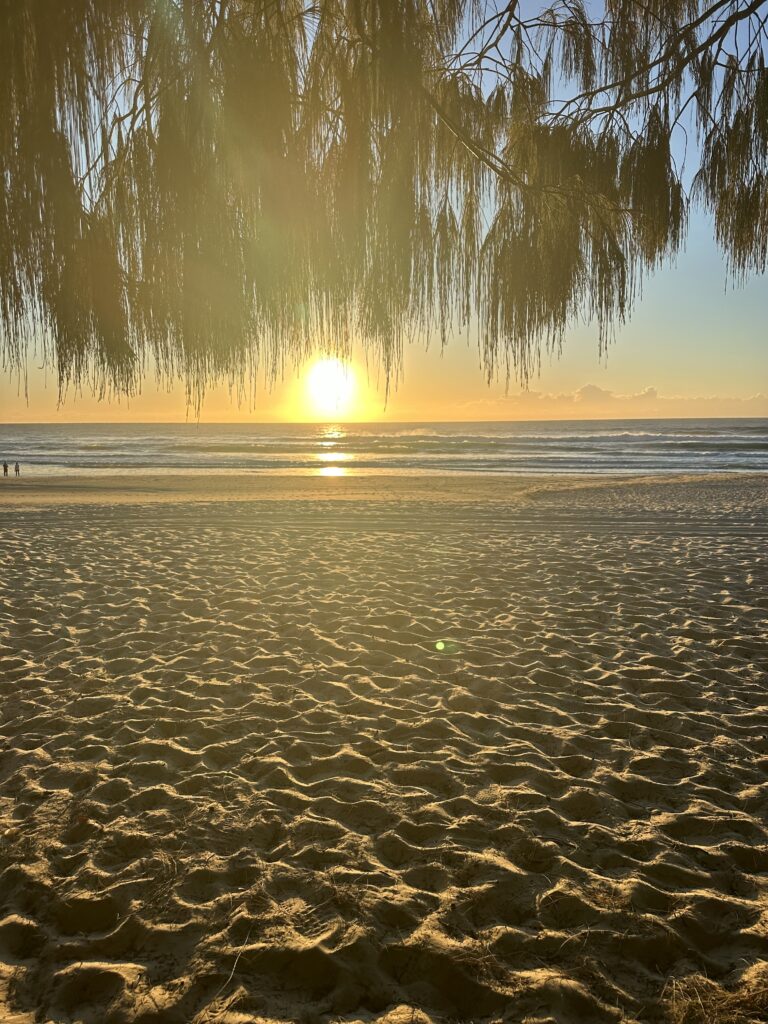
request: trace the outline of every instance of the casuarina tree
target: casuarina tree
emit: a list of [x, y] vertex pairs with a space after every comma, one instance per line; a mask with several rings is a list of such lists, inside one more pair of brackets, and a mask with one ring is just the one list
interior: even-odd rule
[[89, 379], [96, 387], [131, 392], [149, 369], [185, 380], [194, 401], [209, 380], [252, 373], [259, 364], [270, 373], [320, 347], [342, 353], [358, 342], [379, 357], [389, 378], [397, 368], [405, 339], [464, 328], [476, 333], [487, 372], [529, 377], [542, 350], [557, 349], [574, 318], [592, 317], [604, 343], [630, 310], [643, 276], [682, 246], [691, 203], [708, 209], [734, 279], [765, 271], [768, 246], [768, 75], [764, 60], [768, 0], [628, 0], [495, 3], [465, 0], [0, 0], [0, 78], [0, 328], [5, 367], [20, 367], [31, 350], [55, 365], [61, 386]]

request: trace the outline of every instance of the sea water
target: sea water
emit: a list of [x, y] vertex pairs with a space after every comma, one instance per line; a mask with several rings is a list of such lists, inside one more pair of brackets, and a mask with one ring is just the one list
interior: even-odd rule
[[768, 472], [768, 419], [659, 419], [535, 422], [308, 424], [176, 424], [0, 425], [0, 460], [21, 462], [23, 475], [73, 475], [242, 472], [351, 474], [364, 473], [448, 474], [465, 473], [523, 474], [538, 473], [645, 473]]

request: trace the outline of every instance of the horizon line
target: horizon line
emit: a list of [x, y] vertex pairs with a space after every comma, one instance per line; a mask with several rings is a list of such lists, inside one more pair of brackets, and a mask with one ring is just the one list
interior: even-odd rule
[[439, 419], [367, 420], [241, 420], [90, 420], [22, 420], [10, 422], [0, 422], [0, 429], [4, 427], [57, 426], [63, 427], [134, 426], [288, 426], [327, 427], [340, 426], [384, 426], [422, 424], [491, 424], [552, 423], [651, 422], [691, 421], [724, 421], [743, 420], [768, 421], [768, 416], [764, 415], [692, 416], [656, 416], [634, 417], [613, 416], [593, 417], [564, 417], [493, 419], [463, 419], [459, 420]]

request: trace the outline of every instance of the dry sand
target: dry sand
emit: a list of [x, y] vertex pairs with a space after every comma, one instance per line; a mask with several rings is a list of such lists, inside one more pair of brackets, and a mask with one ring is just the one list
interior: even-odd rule
[[491, 1021], [574, 1024], [628, 1021], [692, 1023], [768, 1021], [768, 692], [768, 483], [764, 477], [619, 482], [266, 478], [75, 482], [4, 481], [0, 493], [2, 560], [0, 620], [0, 1019], [4, 1022], [384, 1022]]

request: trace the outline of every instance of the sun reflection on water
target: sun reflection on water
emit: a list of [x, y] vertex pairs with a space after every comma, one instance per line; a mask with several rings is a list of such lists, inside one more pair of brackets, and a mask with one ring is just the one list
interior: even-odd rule
[[346, 433], [344, 429], [337, 424], [329, 424], [320, 430], [320, 438], [317, 442], [317, 447], [325, 450], [314, 452], [314, 458], [321, 463], [334, 463], [320, 467], [315, 470], [316, 475], [331, 477], [339, 477], [348, 475], [349, 470], [336, 463], [347, 462], [353, 458], [352, 454], [338, 450], [339, 445], [344, 443]]
[[349, 453], [339, 452], [320, 452], [315, 455], [317, 460], [326, 462], [345, 461], [351, 459], [351, 455]]

